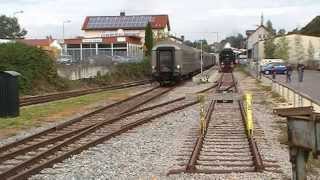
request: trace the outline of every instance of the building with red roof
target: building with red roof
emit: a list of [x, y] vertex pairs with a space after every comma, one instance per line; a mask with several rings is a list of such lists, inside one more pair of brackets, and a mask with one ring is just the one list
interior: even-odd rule
[[62, 47], [61, 46], [56, 39], [54, 39], [50, 36], [44, 39], [17, 39], [16, 41], [27, 45], [32, 46], [43, 49], [44, 50], [51, 54], [55, 57], [59, 57], [58, 56], [60, 53]]
[[81, 29], [84, 31], [84, 36], [71, 39], [64, 39], [64, 52], [68, 55], [72, 56], [73, 61], [80, 61], [85, 60], [93, 56], [99, 56], [103, 55], [110, 56], [116, 56], [141, 57], [143, 54], [143, 48], [145, 33], [145, 28], [148, 23], [151, 23], [154, 35], [157, 40], [168, 36], [170, 30], [169, 15], [132, 15], [128, 16], [122, 11], [119, 16], [86, 16]]

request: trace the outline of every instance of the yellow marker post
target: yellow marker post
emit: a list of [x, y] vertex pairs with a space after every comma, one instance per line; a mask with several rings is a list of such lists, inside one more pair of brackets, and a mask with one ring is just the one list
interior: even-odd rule
[[204, 126], [206, 126], [205, 121], [205, 116], [204, 105], [205, 99], [204, 101], [204, 96], [203, 94], [199, 94], [198, 99], [200, 103], [200, 134], [203, 135], [204, 135], [206, 127]]
[[250, 93], [246, 93], [245, 96], [245, 104], [246, 120], [247, 131], [249, 136], [252, 136], [253, 132], [253, 121], [252, 104], [252, 94]]

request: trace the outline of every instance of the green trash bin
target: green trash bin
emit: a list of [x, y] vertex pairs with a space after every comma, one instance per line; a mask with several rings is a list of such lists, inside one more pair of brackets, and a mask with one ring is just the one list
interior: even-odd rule
[[21, 75], [17, 72], [13, 71], [0, 71], [0, 117], [15, 117], [19, 116], [19, 91], [18, 76], [20, 76]]

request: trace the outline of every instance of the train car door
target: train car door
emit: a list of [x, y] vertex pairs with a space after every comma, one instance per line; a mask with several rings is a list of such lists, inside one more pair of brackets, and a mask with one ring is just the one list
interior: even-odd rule
[[161, 73], [173, 73], [174, 69], [174, 57], [175, 49], [173, 48], [158, 48], [157, 51], [157, 71]]

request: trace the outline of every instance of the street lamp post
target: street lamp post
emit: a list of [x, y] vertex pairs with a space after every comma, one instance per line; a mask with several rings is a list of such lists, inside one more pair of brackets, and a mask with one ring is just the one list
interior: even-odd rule
[[200, 56], [201, 64], [201, 77], [203, 74], [203, 40], [200, 40], [201, 49], [200, 54], [201, 58]]
[[62, 26], [62, 41], [64, 42], [65, 29], [65, 25], [66, 23], [70, 23], [72, 21], [69, 20], [65, 20], [67, 21], [63, 21]]
[[21, 14], [25, 12], [22, 10], [19, 11], [13, 12], [13, 16], [14, 18], [16, 14]]
[[61, 53], [61, 55], [65, 53], [62, 53], [67, 50], [64, 48], [65, 31], [65, 25], [66, 23], [70, 23], [72, 21], [68, 20], [65, 20], [67, 21], [63, 21], [62, 24], [62, 41], [61, 42], [63, 45]]

